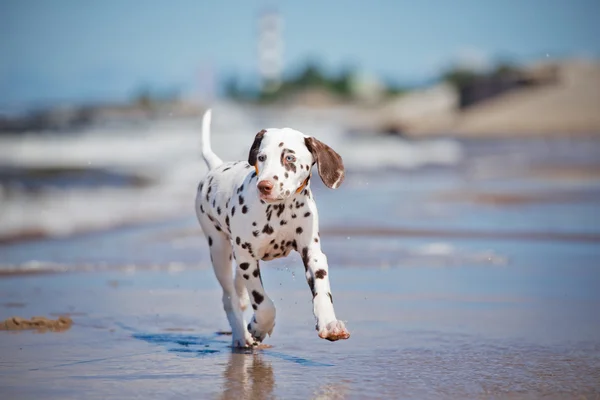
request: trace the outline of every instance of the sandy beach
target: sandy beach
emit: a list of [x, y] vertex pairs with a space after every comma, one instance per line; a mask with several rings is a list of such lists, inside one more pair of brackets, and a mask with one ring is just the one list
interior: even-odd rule
[[[332, 274], [335, 303], [340, 317], [346, 320], [353, 336], [347, 341], [332, 343], [317, 339], [309, 296], [298, 265], [281, 268], [264, 268], [265, 285], [277, 303], [278, 319], [274, 335], [266, 341], [268, 348], [241, 353], [231, 352], [229, 336], [216, 333], [228, 327], [220, 306], [220, 291], [210, 270], [74, 273], [5, 278], [0, 281], [0, 316], [21, 315], [71, 315], [74, 327], [61, 333], [1, 332], [0, 385], [4, 398], [174, 398], [183, 396], [230, 399], [305, 398], [335, 399], [342, 398], [595, 398], [599, 397], [600, 359], [598, 304], [597, 245], [582, 244], [568, 247], [549, 243], [536, 244], [510, 241], [501, 244], [512, 249], [512, 257], [520, 261], [508, 266], [491, 266], [476, 262], [452, 266], [436, 266], [434, 262], [423, 262], [420, 266], [364, 269], [333, 265]], [[545, 262], [527, 262], [541, 252], [546, 253]]]
[[456, 167], [427, 167], [409, 171], [394, 169], [371, 171], [350, 168], [344, 188], [334, 193], [315, 183], [314, 191], [322, 218], [322, 242], [329, 259], [333, 296], [338, 316], [345, 321], [352, 334], [350, 340], [332, 343], [317, 338], [309, 295], [299, 255], [262, 264], [264, 284], [279, 310], [275, 330], [264, 348], [242, 353], [231, 350], [227, 322], [221, 307], [221, 292], [211, 269], [203, 236], [190, 209], [173, 218], [58, 237], [8, 241], [1, 245], [0, 320], [17, 317], [72, 318], [72, 326], [59, 332], [0, 331], [0, 388], [3, 398], [179, 398], [183, 396], [228, 399], [347, 399], [438, 398], [459, 399], [595, 399], [600, 398], [600, 296], [598, 203], [600, 184], [596, 173], [597, 142], [462, 142], [466, 158]]

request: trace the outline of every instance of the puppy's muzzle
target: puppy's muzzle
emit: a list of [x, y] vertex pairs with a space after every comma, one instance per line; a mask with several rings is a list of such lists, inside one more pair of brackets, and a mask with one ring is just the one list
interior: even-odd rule
[[259, 191], [262, 195], [267, 196], [271, 195], [274, 186], [272, 182], [265, 180], [261, 180], [257, 185], [257, 187]]

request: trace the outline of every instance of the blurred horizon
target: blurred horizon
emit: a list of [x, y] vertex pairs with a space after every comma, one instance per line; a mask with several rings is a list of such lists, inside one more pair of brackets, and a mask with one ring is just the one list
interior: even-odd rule
[[539, 1], [518, 2], [462, 1], [452, 4], [441, 1], [422, 3], [379, 1], [370, 5], [357, 1], [324, 3], [280, 1], [223, 2], [161, 1], [143, 2], [139, 1], [90, 3], [63, 0], [50, 2], [3, 0], [0, 5], [0, 108], [9, 110], [53, 105], [59, 103], [127, 102], [144, 90], [171, 92], [183, 97], [211, 99], [223, 97], [228, 82], [235, 80], [244, 90], [256, 90], [260, 85], [258, 53], [258, 20], [260, 13], [267, 9], [276, 10], [282, 21], [282, 76], [287, 79], [309, 65], [315, 65], [327, 74], [336, 75], [351, 69], [401, 88], [420, 86], [437, 81], [452, 67], [484, 72], [501, 64], [517, 65], [547, 59], [600, 58], [600, 27], [595, 16], [600, 14], [600, 3], [596, 1], [555, 2]]

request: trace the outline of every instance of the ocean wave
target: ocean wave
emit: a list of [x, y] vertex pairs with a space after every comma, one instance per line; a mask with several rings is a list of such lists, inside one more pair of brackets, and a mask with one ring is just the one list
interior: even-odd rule
[[[64, 236], [82, 231], [104, 229], [128, 223], [193, 214], [193, 200], [198, 180], [208, 171], [200, 157], [200, 120], [160, 121], [136, 129], [92, 128], [78, 134], [53, 135], [32, 133], [15, 136], [0, 137], [0, 167], [18, 169], [25, 175], [33, 171], [41, 177], [34, 191], [17, 174], [0, 182], [0, 236], [4, 239], [35, 232], [43, 236]], [[343, 156], [348, 170], [372, 171], [384, 168], [416, 168], [428, 165], [454, 165], [460, 162], [462, 155], [460, 146], [455, 141], [443, 140], [411, 142], [396, 138], [370, 136], [360, 139], [347, 137], [340, 121], [297, 113], [272, 118], [264, 115], [252, 117], [242, 112], [235, 113], [217, 108], [214, 112], [213, 149], [224, 160], [244, 160], [255, 132], [265, 126], [293, 126], [328, 143]], [[133, 177], [135, 182], [144, 181], [145, 185], [123, 184], [122, 178], [117, 186], [107, 181], [94, 181], [94, 173], [83, 176], [90, 181], [88, 185], [68, 185], [68, 175], [61, 180], [62, 185], [55, 185], [51, 179], [43, 179], [44, 173], [52, 169], [54, 178], [62, 170], [68, 171], [74, 169], [81, 171], [106, 171], [105, 176], [122, 176]]]

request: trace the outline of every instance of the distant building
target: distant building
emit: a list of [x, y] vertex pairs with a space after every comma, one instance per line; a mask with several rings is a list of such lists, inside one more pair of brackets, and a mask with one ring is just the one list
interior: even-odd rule
[[280, 14], [274, 10], [268, 10], [261, 14], [258, 21], [258, 68], [262, 82], [262, 90], [265, 92], [274, 92], [280, 87], [283, 73], [283, 52], [284, 48], [282, 31], [283, 29], [283, 20]]

